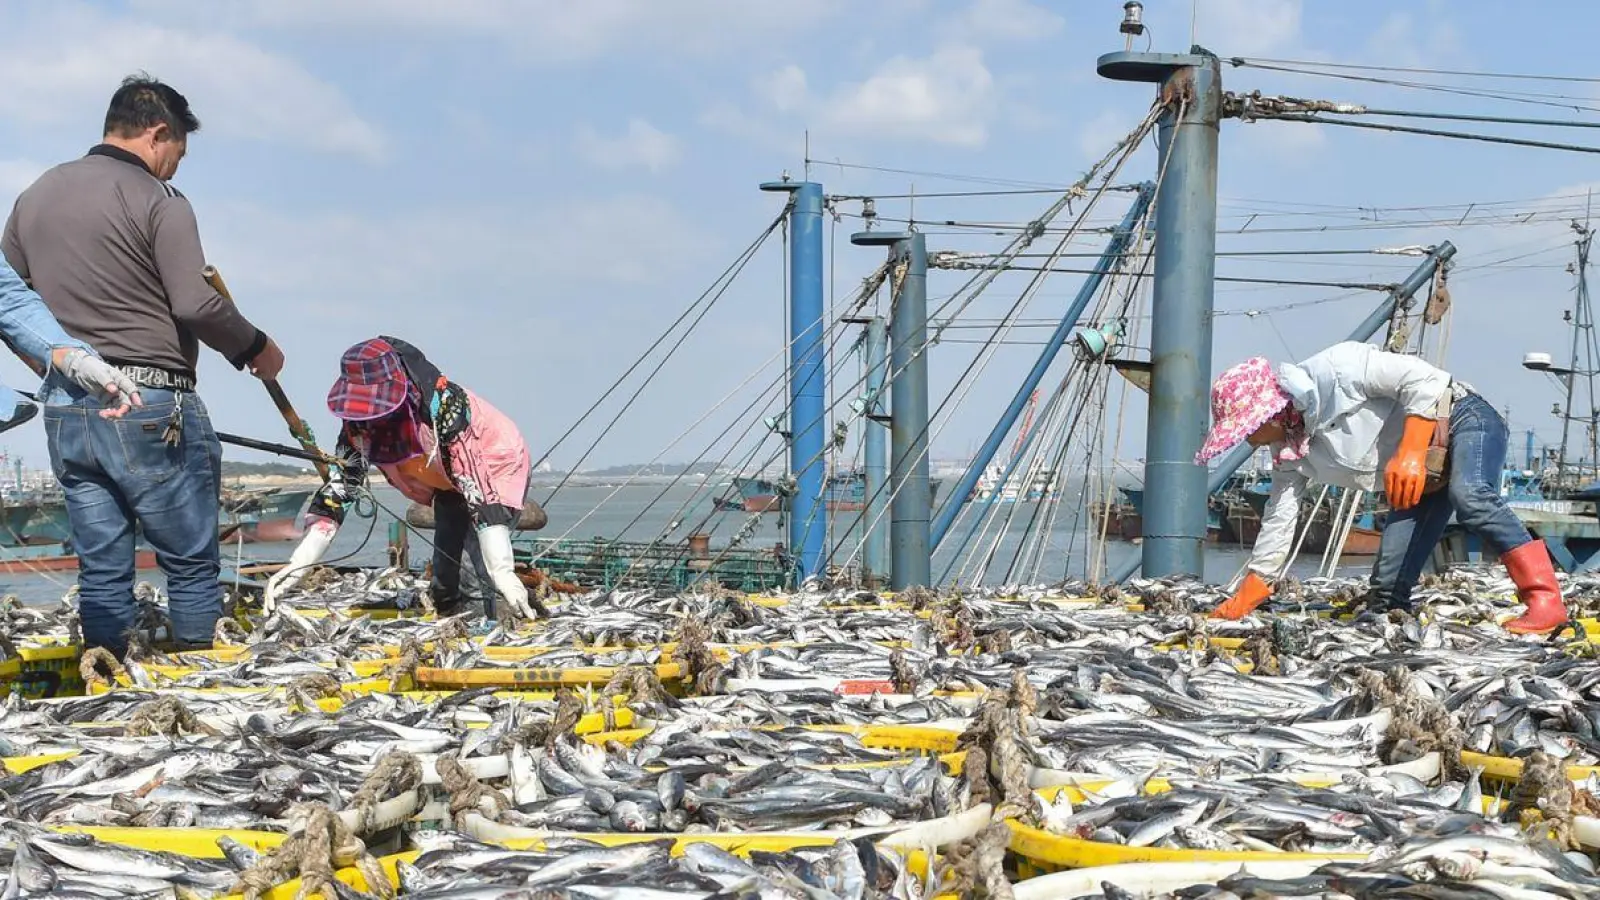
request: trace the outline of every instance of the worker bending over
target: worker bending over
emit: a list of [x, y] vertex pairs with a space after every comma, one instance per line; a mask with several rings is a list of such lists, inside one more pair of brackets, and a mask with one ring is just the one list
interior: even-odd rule
[[435, 520], [435, 544], [430, 592], [439, 616], [462, 613], [461, 566], [465, 554], [485, 573], [510, 614], [532, 619], [535, 613], [525, 586], [514, 570], [510, 531], [521, 515], [531, 473], [530, 454], [514, 422], [481, 398], [443, 376], [418, 348], [393, 337], [378, 337], [353, 346], [342, 355], [341, 374], [326, 398], [330, 411], [343, 422], [335, 452], [342, 462], [331, 479], [313, 498], [308, 511], [308, 531], [286, 567], [270, 579], [266, 594], [267, 611], [323, 558], [357, 491], [364, 487], [368, 465], [376, 465], [390, 484], [415, 503], [432, 506]]
[[1507, 449], [1508, 427], [1498, 412], [1469, 386], [1424, 361], [1357, 342], [1343, 342], [1300, 362], [1272, 367], [1264, 357], [1252, 358], [1225, 371], [1211, 388], [1212, 427], [1195, 461], [1202, 465], [1243, 442], [1272, 448], [1274, 464], [1271, 492], [1244, 580], [1234, 595], [1215, 610], [1212, 616], [1236, 620], [1251, 612], [1271, 594], [1270, 584], [1285, 568], [1308, 481], [1368, 492], [1385, 491], [1390, 508], [1372, 578], [1377, 608], [1410, 610], [1412, 591], [1452, 515], [1501, 557], [1527, 611], [1504, 626], [1515, 633], [1548, 633], [1566, 622], [1566, 612], [1549, 554], [1542, 541], [1533, 538], [1500, 496], [1499, 481]]

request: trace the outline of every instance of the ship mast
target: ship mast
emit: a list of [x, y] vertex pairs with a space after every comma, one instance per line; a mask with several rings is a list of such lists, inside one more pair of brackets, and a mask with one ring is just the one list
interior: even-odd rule
[[[1577, 378], [1582, 377], [1586, 381], [1589, 409], [1581, 418], [1586, 422], [1588, 447], [1587, 462], [1591, 467], [1600, 462], [1600, 449], [1597, 444], [1596, 419], [1600, 412], [1596, 407], [1595, 376], [1600, 373], [1592, 310], [1588, 294], [1586, 273], [1593, 234], [1587, 221], [1581, 225], [1574, 221], [1571, 226], [1576, 234], [1576, 260], [1568, 269], [1576, 274], [1577, 282], [1573, 309], [1564, 313], [1564, 320], [1571, 322], [1573, 337], [1569, 367], [1567, 372], [1565, 406], [1561, 413], [1563, 423], [1561, 453], [1558, 462], [1557, 481], [1563, 490], [1567, 489], [1568, 448]], [[1580, 347], [1584, 355], [1580, 369]], [[1576, 480], [1582, 480], [1581, 469]]]

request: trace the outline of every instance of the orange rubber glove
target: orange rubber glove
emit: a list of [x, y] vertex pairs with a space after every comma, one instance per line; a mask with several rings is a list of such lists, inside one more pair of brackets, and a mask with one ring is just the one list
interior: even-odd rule
[[1385, 474], [1385, 491], [1390, 507], [1396, 510], [1405, 510], [1414, 506], [1420, 501], [1426, 480], [1426, 453], [1437, 425], [1436, 421], [1417, 416], [1407, 416], [1402, 437], [1396, 452], [1389, 462]]
[[1247, 615], [1260, 605], [1271, 595], [1272, 588], [1252, 570], [1246, 577], [1232, 597], [1213, 610], [1210, 617], [1232, 620], [1237, 620]]

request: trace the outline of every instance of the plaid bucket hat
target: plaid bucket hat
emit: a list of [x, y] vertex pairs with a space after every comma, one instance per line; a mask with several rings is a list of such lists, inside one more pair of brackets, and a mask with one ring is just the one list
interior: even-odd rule
[[1260, 427], [1291, 404], [1291, 396], [1282, 389], [1268, 360], [1263, 357], [1255, 357], [1227, 369], [1216, 379], [1211, 392], [1211, 428], [1194, 461], [1199, 465], [1206, 465], [1213, 459], [1243, 442]]
[[408, 381], [399, 354], [389, 343], [380, 339], [371, 339], [351, 347], [341, 358], [341, 374], [330, 390], [327, 399], [329, 409], [336, 417], [346, 421], [363, 421], [381, 418], [395, 411], [407, 399]]

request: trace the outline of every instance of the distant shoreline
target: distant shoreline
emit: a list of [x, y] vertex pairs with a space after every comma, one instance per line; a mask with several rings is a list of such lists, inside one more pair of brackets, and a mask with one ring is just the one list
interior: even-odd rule
[[256, 490], [272, 488], [289, 489], [314, 489], [321, 486], [321, 480], [315, 473], [304, 475], [267, 475], [261, 474], [239, 475], [224, 475], [222, 481], [223, 487], [236, 487]]

